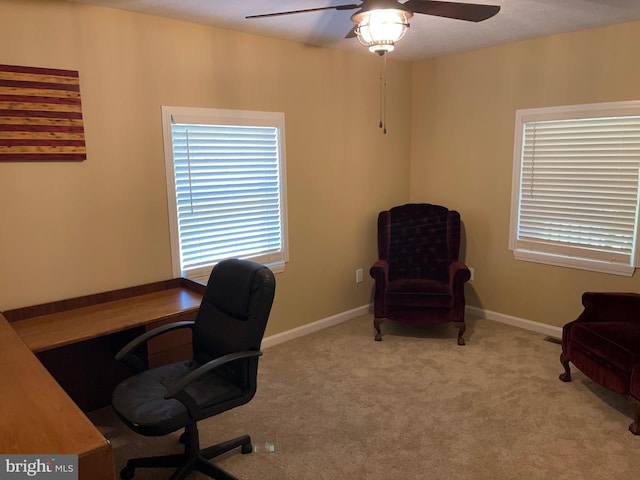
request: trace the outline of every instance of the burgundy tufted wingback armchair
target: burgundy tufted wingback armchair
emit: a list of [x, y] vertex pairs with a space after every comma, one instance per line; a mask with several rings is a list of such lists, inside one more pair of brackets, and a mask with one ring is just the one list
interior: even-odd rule
[[382, 337], [380, 327], [383, 319], [387, 318], [408, 323], [423, 324], [454, 322], [459, 329], [458, 344], [465, 345], [463, 335], [465, 331], [464, 314], [465, 306], [464, 283], [470, 279], [470, 272], [466, 265], [458, 260], [460, 244], [460, 214], [443, 206], [428, 204], [406, 204], [378, 213], [378, 259], [370, 269], [370, 274], [375, 281], [374, 314], [375, 339], [380, 341]]
[[586, 376], [598, 384], [614, 392], [627, 396], [633, 410], [634, 420], [629, 429], [634, 435], [640, 435], [640, 294], [619, 292], [585, 292], [582, 296], [583, 311], [577, 319], [564, 325], [562, 333], [562, 351], [560, 359], [565, 371], [559, 377], [564, 383], [572, 380], [570, 365], [570, 361]]

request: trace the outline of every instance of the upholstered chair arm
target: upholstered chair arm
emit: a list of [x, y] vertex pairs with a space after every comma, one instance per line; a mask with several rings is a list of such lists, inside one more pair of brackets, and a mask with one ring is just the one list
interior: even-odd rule
[[596, 322], [609, 321], [640, 322], [640, 294], [621, 292], [585, 292], [582, 296], [582, 302], [584, 310], [575, 322], [598, 321]]
[[385, 317], [385, 304], [384, 299], [387, 288], [388, 281], [389, 263], [385, 260], [377, 260], [370, 269], [370, 276], [375, 280], [374, 301], [374, 316], [377, 318], [381, 318]]
[[462, 262], [457, 261], [451, 263], [449, 267], [450, 283], [451, 292], [454, 299], [454, 303], [464, 302], [464, 283], [470, 279], [470, 269]]
[[116, 355], [115, 359], [124, 363], [135, 373], [140, 373], [148, 368], [145, 362], [135, 353], [137, 349], [151, 339], [165, 333], [179, 329], [186, 328], [193, 330], [194, 325], [193, 321], [179, 321], [160, 326], [145, 333], [137, 337], [119, 350]]
[[374, 263], [370, 269], [370, 275], [376, 282], [380, 281], [385, 287], [388, 280], [388, 275], [389, 265], [388, 261], [384, 260], [379, 260]]

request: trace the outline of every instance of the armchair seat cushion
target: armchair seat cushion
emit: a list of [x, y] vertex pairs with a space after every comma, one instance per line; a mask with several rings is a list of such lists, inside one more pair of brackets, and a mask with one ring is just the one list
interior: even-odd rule
[[387, 299], [390, 304], [397, 306], [432, 307], [435, 308], [451, 308], [453, 303], [453, 298], [448, 283], [429, 279], [418, 279], [410, 278], [408, 279], [395, 280], [389, 282], [387, 292]]
[[[168, 434], [181, 428], [190, 421], [189, 413], [183, 404], [175, 399], [165, 400], [164, 396], [170, 383], [179, 380], [200, 365], [192, 361], [186, 361], [159, 367], [145, 371], [124, 381], [117, 386], [113, 396], [113, 407], [125, 421], [131, 429], [143, 435], [150, 436], [159, 436]], [[211, 405], [222, 404], [235, 398], [241, 398], [243, 393], [241, 389], [236, 387], [215, 372], [210, 372], [191, 384], [186, 390], [202, 410]]]
[[570, 355], [573, 362], [586, 375], [598, 383], [618, 393], [625, 394], [629, 393], [631, 371], [640, 361], [640, 345], [637, 340], [640, 336], [640, 323], [609, 321], [595, 322], [574, 322], [570, 328], [570, 335], [571, 341], [569, 345]]
[[640, 365], [638, 365], [633, 371], [632, 373], [630, 387], [630, 395], [639, 401], [640, 401]]
[[574, 345], [583, 346], [591, 352], [591, 354], [611, 363], [614, 367], [625, 372], [630, 372], [640, 358], [640, 344], [638, 340], [640, 336], [640, 323], [633, 323], [612, 321], [606, 322], [584, 322], [573, 325], [571, 334]]

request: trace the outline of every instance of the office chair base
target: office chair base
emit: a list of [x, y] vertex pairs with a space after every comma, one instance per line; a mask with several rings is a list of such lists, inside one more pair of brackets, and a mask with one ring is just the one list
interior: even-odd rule
[[241, 446], [241, 454], [247, 454], [253, 451], [250, 435], [244, 435], [200, 450], [198, 444], [198, 434], [195, 426], [188, 426], [181, 437], [185, 442], [185, 453], [179, 454], [131, 459], [121, 471], [119, 476], [123, 480], [129, 480], [134, 477], [136, 468], [177, 468], [169, 480], [184, 480], [193, 471], [198, 471], [216, 480], [239, 480], [220, 468], [208, 461]]

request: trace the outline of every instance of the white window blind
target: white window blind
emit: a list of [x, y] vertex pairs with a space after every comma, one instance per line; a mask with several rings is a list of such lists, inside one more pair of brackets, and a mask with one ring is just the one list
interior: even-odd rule
[[278, 114], [275, 122], [257, 112], [241, 112], [235, 117], [233, 111], [208, 111], [188, 109], [187, 115], [171, 111], [165, 112], [171, 143], [171, 165], [177, 241], [178, 245], [180, 274], [206, 282], [212, 265], [226, 258], [248, 258], [273, 267], [284, 264], [286, 258], [281, 139], [283, 125]]
[[636, 234], [638, 226], [638, 197], [640, 154], [640, 109], [617, 108], [619, 104], [599, 104], [591, 106], [521, 111], [517, 118], [516, 148], [514, 176], [514, 192], [510, 246], [514, 251], [516, 258], [611, 273], [631, 275], [635, 266]]

